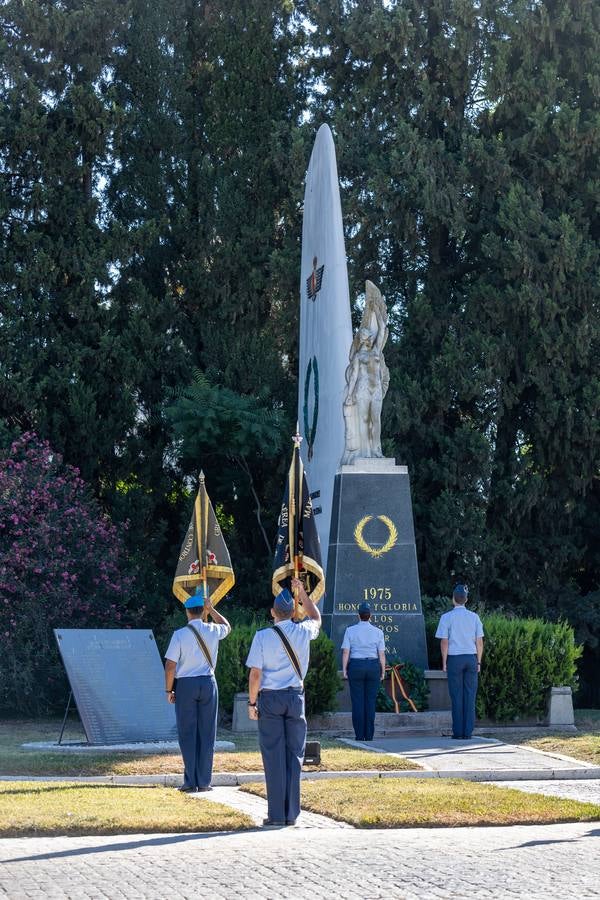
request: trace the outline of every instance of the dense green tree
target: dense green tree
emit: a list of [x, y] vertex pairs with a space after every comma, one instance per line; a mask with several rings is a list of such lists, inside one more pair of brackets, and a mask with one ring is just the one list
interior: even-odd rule
[[169, 452], [170, 432], [160, 404], [174, 385], [190, 383], [193, 368], [205, 373], [215, 388], [235, 393], [243, 407], [246, 398], [259, 395], [265, 407], [279, 410], [294, 397], [294, 375], [286, 361], [294, 349], [297, 277], [299, 249], [298, 203], [305, 160], [298, 124], [303, 98], [302, 82], [293, 61], [302, 36], [288, 4], [200, 3], [194, 0], [148, 4], [147, 0], [135, 0], [121, 55], [116, 65], [114, 90], [123, 116], [115, 140], [115, 168], [107, 188], [107, 203], [119, 241], [118, 278], [112, 301], [142, 365], [137, 382], [138, 418], [127, 445], [134, 477], [125, 502], [133, 518], [146, 510], [140, 529], [147, 534], [161, 522], [166, 525], [160, 554], [163, 564], [171, 565], [182, 518], [181, 478], [206, 468], [214, 499], [241, 535], [236, 565], [251, 577], [264, 553], [263, 538], [251, 525], [257, 501], [269, 509], [266, 527], [273, 531], [280, 487], [268, 453], [246, 453], [242, 466], [223, 451], [220, 459], [210, 459], [209, 440], [194, 440], [193, 431], [203, 432], [211, 426], [202, 403], [185, 413], [193, 434], [179, 453]]
[[359, 293], [365, 276], [380, 283], [387, 296], [393, 326], [387, 357], [392, 380], [383, 416], [388, 448], [411, 468], [421, 574], [427, 593], [446, 592], [452, 576], [468, 577], [486, 603], [556, 616], [568, 614], [590, 647], [597, 641], [598, 542], [589, 538], [598, 521], [599, 427], [598, 183], [600, 28], [598, 6], [588, 1], [490, 4], [444, 0], [401, 0], [337, 5], [308, 4], [315, 29], [315, 116], [332, 119], [337, 132], [354, 290]]
[[0, 368], [0, 415], [22, 428], [35, 428], [94, 484], [111, 466], [124, 426], [132, 417], [131, 397], [121, 389], [128, 376], [128, 351], [115, 331], [107, 295], [112, 257], [109, 238], [101, 225], [101, 192], [110, 139], [117, 117], [111, 98], [111, 65], [127, 5], [111, 0], [101, 3], [66, 0], [62, 2], [25, 3], [8, 1], [0, 7], [0, 20], [4, 36], [0, 96], [2, 193], [0, 197], [3, 249], [0, 259], [0, 312], [3, 334]]
[[[175, 386], [189, 383], [194, 366], [208, 373], [211, 381], [244, 397], [259, 394], [274, 409], [293, 401], [299, 206], [306, 151], [298, 127], [304, 96], [296, 57], [304, 36], [289, 4], [201, 3], [194, 0], [89, 4], [87, 3], [4, 4], [2, 12], [8, 40], [5, 53], [3, 166], [10, 175], [3, 197], [6, 254], [2, 313], [7, 339], [2, 361], [2, 415], [22, 428], [34, 426], [80, 468], [116, 518], [130, 520], [129, 542], [143, 553], [150, 583], [171, 569], [187, 494], [185, 475], [197, 471], [204, 461], [175, 453], [162, 402]], [[267, 455], [246, 458], [247, 472], [232, 474], [225, 463], [216, 491], [247, 538], [240, 552], [249, 573], [263, 540], [242, 524], [253, 515], [255, 500], [250, 483], [266, 498], [272, 530], [280, 487]], [[204, 427], [200, 407], [196, 427]]]
[[1, 4], [0, 155], [0, 445], [20, 430], [34, 429], [80, 469], [113, 517], [130, 520], [129, 549], [142, 555], [149, 614], [160, 619], [198, 468], [205, 468], [216, 508], [232, 544], [243, 601], [259, 603], [287, 458], [284, 432], [295, 419], [299, 250], [303, 179], [316, 126], [327, 119], [335, 130], [352, 290], [358, 314], [365, 277], [378, 282], [387, 298], [392, 334], [385, 353], [392, 377], [384, 411], [385, 450], [410, 466], [422, 583], [427, 594], [446, 593], [451, 577], [468, 577], [485, 603], [553, 617], [567, 615], [586, 644], [585, 665], [591, 667], [599, 640], [600, 542], [600, 352], [598, 156], [600, 141], [600, 9], [592, 0], [347, 0], [343, 3], [173, 0], [6, 0]]
[[386, 450], [410, 466], [421, 573], [427, 593], [444, 593], [453, 574], [471, 578], [477, 570], [485, 512], [482, 484], [488, 472], [488, 443], [481, 427], [479, 400], [486, 387], [477, 366], [477, 345], [465, 309], [466, 297], [476, 272], [481, 202], [493, 165], [475, 122], [481, 104], [482, 72], [488, 49], [490, 27], [485, 4], [444, 0], [408, 0], [399, 3], [359, 2], [335, 6], [311, 4], [323, 51], [313, 64], [318, 83], [326, 85], [318, 103], [319, 113], [335, 123], [345, 195], [343, 200], [355, 295], [360, 293], [366, 276], [380, 284], [388, 300], [392, 334], [385, 354], [392, 376], [384, 411]]
[[508, 590], [529, 609], [560, 608], [559, 594], [566, 591], [571, 580], [584, 594], [598, 584], [597, 556], [593, 581], [582, 568], [587, 542], [582, 531], [597, 501], [593, 488], [599, 474], [600, 444], [600, 324], [598, 175], [597, 165], [600, 142], [600, 17], [594, 4], [576, 1], [564, 3], [512, 4], [509, 16], [498, 13], [499, 29], [506, 39], [494, 43], [487, 74], [487, 94], [491, 105], [481, 116], [481, 130], [501, 161], [487, 234], [481, 242], [481, 272], [469, 301], [487, 343], [483, 361], [493, 424], [487, 528], [496, 538], [483, 560], [482, 573], [488, 595], [498, 601]]

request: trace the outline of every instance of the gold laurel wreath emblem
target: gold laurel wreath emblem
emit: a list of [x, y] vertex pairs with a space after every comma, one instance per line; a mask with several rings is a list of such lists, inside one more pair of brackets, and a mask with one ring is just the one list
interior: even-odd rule
[[391, 550], [396, 543], [398, 538], [398, 532], [393, 522], [389, 517], [381, 515], [377, 517], [380, 521], [384, 523], [388, 529], [389, 534], [387, 540], [381, 548], [377, 549], [370, 546], [364, 538], [363, 533], [364, 528], [373, 517], [369, 515], [361, 519], [356, 526], [354, 533], [355, 540], [360, 549], [372, 556], [374, 558], [378, 558]]

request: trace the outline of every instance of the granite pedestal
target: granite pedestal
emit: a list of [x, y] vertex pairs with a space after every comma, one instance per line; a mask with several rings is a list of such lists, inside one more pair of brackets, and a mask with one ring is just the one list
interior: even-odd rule
[[343, 466], [335, 478], [327, 572], [327, 591], [323, 608], [323, 626], [338, 649], [341, 644], [345, 628], [357, 622], [357, 608], [362, 601], [369, 601], [372, 609], [372, 622], [384, 631], [387, 656], [416, 664], [422, 669], [428, 668], [424, 621], [421, 602], [408, 471], [405, 466], [396, 466], [393, 459], [365, 459], [348, 466]]

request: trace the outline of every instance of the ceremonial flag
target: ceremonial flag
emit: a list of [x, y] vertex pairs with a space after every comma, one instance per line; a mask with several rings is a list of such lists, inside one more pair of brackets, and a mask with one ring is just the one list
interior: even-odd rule
[[197, 586], [203, 585], [213, 607], [228, 593], [235, 583], [235, 579], [228, 550], [210, 500], [206, 491], [204, 472], [200, 473], [199, 486], [189, 526], [181, 548], [173, 584], [173, 593], [183, 603], [193, 595]]
[[[278, 525], [278, 531], [272, 580], [272, 590], [275, 597], [283, 587], [290, 587], [289, 578], [298, 577], [303, 580], [307, 594], [313, 602], [317, 603], [324, 593], [325, 581], [321, 560], [321, 548], [313, 510], [312, 502], [299, 449], [301, 438], [298, 432], [294, 437], [294, 449], [285, 489]], [[301, 619], [306, 615], [297, 597], [295, 597], [295, 619]]]

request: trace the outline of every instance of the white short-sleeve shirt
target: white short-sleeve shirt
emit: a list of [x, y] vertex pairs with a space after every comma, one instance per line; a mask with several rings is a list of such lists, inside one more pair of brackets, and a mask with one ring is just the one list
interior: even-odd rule
[[342, 650], [350, 650], [350, 659], [377, 659], [380, 651], [385, 651], [385, 642], [384, 635], [381, 629], [373, 625], [368, 621], [361, 621], [346, 628], [342, 644]]
[[477, 653], [476, 640], [484, 636], [482, 623], [478, 615], [462, 606], [457, 606], [441, 616], [436, 633], [436, 638], [448, 640], [448, 655], [471, 655]]
[[164, 657], [176, 663], [175, 677], [180, 678], [213, 675], [217, 660], [219, 642], [229, 635], [230, 630], [229, 625], [204, 622], [196, 618], [190, 623], [200, 634], [206, 645], [213, 663], [213, 668], [209, 667], [205, 656], [191, 630], [186, 626], [174, 632]]
[[[246, 661], [246, 667], [260, 669], [262, 673], [260, 686], [260, 690], [278, 690], [290, 687], [301, 687], [302, 683], [299, 679], [281, 639], [271, 627], [256, 632]], [[318, 637], [320, 627], [319, 623], [310, 619], [306, 619], [296, 624], [290, 620], [281, 621], [276, 623], [285, 635], [297, 655], [303, 679], [308, 669], [310, 653], [310, 642]]]

